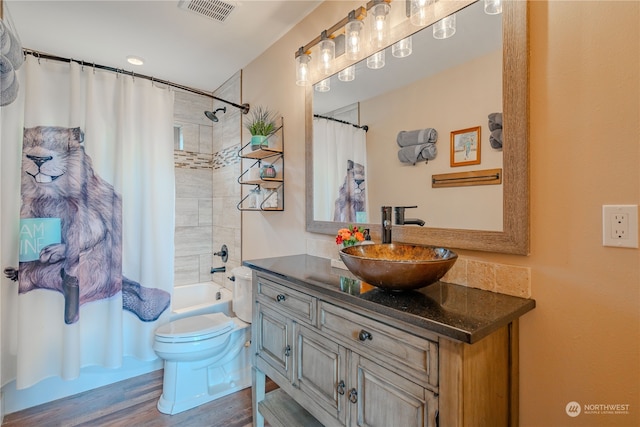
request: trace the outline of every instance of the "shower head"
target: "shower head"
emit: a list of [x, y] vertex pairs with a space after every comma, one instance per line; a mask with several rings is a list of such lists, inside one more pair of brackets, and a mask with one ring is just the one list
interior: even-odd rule
[[222, 113], [226, 113], [226, 107], [221, 107], [223, 108], [219, 108], [212, 112], [210, 111], [205, 111], [204, 113], [207, 118], [214, 122], [218, 122], [219, 120], [216, 114], [218, 111], [222, 111]]

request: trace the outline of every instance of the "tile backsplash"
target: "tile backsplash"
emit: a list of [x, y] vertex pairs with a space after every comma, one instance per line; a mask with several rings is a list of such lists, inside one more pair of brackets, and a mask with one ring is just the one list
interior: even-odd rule
[[[441, 280], [445, 282], [526, 298], [531, 297], [531, 272], [529, 267], [517, 266], [487, 262], [460, 256], [458, 260]], [[333, 242], [325, 238], [319, 239], [307, 238], [306, 243], [307, 247], [306, 254], [327, 258], [338, 258], [338, 246]]]
[[459, 256], [458, 260], [451, 269], [442, 279], [442, 281], [520, 297], [527, 298], [531, 297], [531, 272], [529, 267], [517, 266], [480, 261]]

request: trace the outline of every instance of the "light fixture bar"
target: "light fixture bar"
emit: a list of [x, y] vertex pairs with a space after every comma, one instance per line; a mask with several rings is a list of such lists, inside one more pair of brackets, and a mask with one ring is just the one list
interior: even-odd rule
[[[341, 20], [325, 31], [327, 36], [331, 38], [335, 38], [335, 34], [339, 32], [349, 21], [349, 15]], [[321, 34], [305, 45], [300, 49], [295, 52], [295, 57], [298, 57], [302, 53], [309, 54], [312, 48], [318, 44], [319, 44], [322, 39], [323, 30]], [[366, 11], [365, 7], [360, 7], [354, 11], [355, 18], [359, 20], [363, 20], [366, 16]]]

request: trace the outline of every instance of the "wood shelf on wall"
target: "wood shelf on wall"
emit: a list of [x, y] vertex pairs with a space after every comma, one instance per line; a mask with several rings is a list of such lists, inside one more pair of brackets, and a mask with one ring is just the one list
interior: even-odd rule
[[260, 160], [279, 155], [283, 155], [283, 150], [278, 148], [261, 147], [259, 149], [245, 153], [242, 153], [241, 156], [243, 158]]
[[502, 171], [501, 167], [496, 169], [492, 169], [442, 174], [432, 175], [432, 188], [456, 187], [463, 186], [494, 185], [498, 185], [502, 183]]

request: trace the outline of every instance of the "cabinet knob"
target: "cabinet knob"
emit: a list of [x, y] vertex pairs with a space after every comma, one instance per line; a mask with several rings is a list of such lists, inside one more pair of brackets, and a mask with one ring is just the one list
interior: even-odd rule
[[357, 392], [355, 388], [352, 388], [349, 393], [349, 401], [352, 403], [357, 403]]
[[289, 357], [291, 352], [291, 347], [292, 346], [288, 345], [285, 347], [284, 354], [287, 357]]
[[340, 380], [339, 384], [338, 382], [337, 390], [338, 394], [343, 395], [345, 394], [345, 384], [343, 380]]
[[364, 330], [361, 330], [359, 333], [358, 337], [360, 341], [372, 340], [372, 334]]
[[279, 294], [276, 296], [276, 300], [277, 302], [281, 302], [286, 300], [286, 296], [283, 294]]

